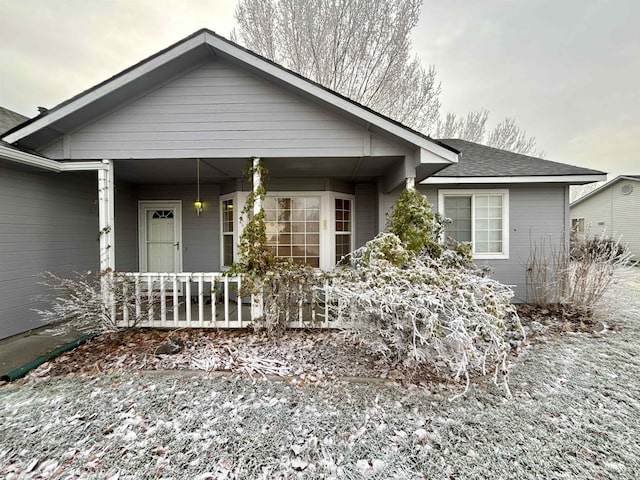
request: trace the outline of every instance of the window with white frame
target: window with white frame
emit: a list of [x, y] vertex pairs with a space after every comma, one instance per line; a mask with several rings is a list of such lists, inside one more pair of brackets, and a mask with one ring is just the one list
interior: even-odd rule
[[585, 219], [583, 218], [575, 218], [571, 220], [573, 221], [571, 226], [573, 231], [581, 234], [585, 232]]
[[439, 195], [439, 212], [452, 221], [445, 229], [445, 235], [459, 242], [471, 242], [473, 257], [491, 259], [508, 258], [508, 190], [440, 190]]
[[234, 239], [234, 203], [233, 198], [221, 201], [222, 213], [221, 217], [222, 219], [222, 262], [223, 266], [228, 267], [232, 265], [234, 261], [235, 240]]
[[267, 196], [264, 200], [264, 206], [267, 240], [267, 244], [275, 256], [291, 258], [295, 263], [305, 264], [319, 269], [320, 263], [320, 197], [312, 196], [298, 196], [294, 197], [280, 196]]
[[[314, 268], [330, 269], [344, 256], [351, 252], [353, 247], [353, 229], [355, 222], [353, 209], [354, 201], [353, 195], [327, 191], [299, 192], [275, 192], [268, 192], [263, 202], [268, 246], [275, 256], [291, 258], [296, 263], [309, 265]], [[240, 214], [246, 200], [246, 192], [236, 192], [221, 197], [221, 246], [222, 264], [226, 267], [232, 264], [237, 253], [236, 245], [244, 222]]]
[[350, 199], [340, 198], [335, 198], [335, 263], [338, 263], [345, 256], [351, 252], [352, 246], [352, 202]]

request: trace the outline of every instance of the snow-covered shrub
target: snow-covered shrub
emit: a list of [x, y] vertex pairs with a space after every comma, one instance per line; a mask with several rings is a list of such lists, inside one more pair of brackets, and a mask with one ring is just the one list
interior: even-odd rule
[[468, 262], [464, 253], [442, 247], [441, 255], [436, 259], [424, 251], [418, 254], [408, 249], [396, 234], [384, 233], [351, 254], [350, 265], [336, 272], [329, 293], [329, 304], [333, 317], [341, 320], [343, 328], [355, 335], [374, 352], [403, 362], [406, 366], [415, 367], [428, 364], [440, 372], [456, 380], [465, 379], [468, 385], [470, 375], [493, 370], [495, 381], [502, 377], [506, 388], [507, 357], [512, 347], [511, 342], [522, 340], [524, 334], [514, 308], [510, 303], [513, 293], [511, 289], [485, 276]]
[[243, 296], [252, 296], [262, 309], [262, 316], [253, 320], [252, 327], [256, 330], [263, 330], [271, 337], [279, 337], [288, 327], [290, 322], [296, 321], [302, 312], [300, 306], [313, 300], [315, 276], [312, 267], [294, 263], [290, 258], [278, 258], [268, 246], [267, 240], [264, 208], [254, 215], [253, 208], [256, 201], [263, 202], [266, 194], [265, 186], [267, 171], [259, 162], [257, 166], [249, 165], [248, 176], [253, 181], [254, 173], [260, 176], [260, 183], [257, 189], [249, 194], [242, 214], [246, 220], [246, 224], [241, 234], [238, 249], [239, 260], [233, 264], [228, 274], [242, 276], [242, 287], [239, 293]]
[[425, 252], [434, 257], [439, 257], [444, 249], [439, 240], [442, 236], [446, 219], [438, 213], [434, 213], [430, 204], [427, 199], [414, 189], [404, 189], [388, 216], [387, 223], [387, 231], [394, 234], [399, 238], [406, 249], [415, 253]]
[[603, 233], [599, 236], [589, 237], [583, 240], [572, 239], [569, 251], [563, 246], [546, 249], [543, 244], [540, 248], [534, 245], [527, 267], [530, 289], [529, 287], [530, 302], [540, 306], [555, 305], [560, 307], [571, 316], [580, 315], [590, 316], [595, 306], [607, 291], [620, 277], [619, 273], [628, 268], [631, 255], [627, 245]]
[[[135, 279], [117, 272], [104, 272], [97, 275], [88, 270], [87, 272], [75, 272], [72, 277], [61, 277], [49, 272], [44, 272], [42, 284], [48, 288], [49, 292], [47, 296], [50, 303], [50, 310], [35, 310], [44, 320], [50, 322], [55, 321], [68, 320], [67, 326], [86, 333], [110, 333], [133, 327], [149, 317], [149, 313], [160, 301], [158, 291], [145, 292], [136, 297]], [[125, 308], [128, 313], [128, 322], [125, 326], [122, 321]]]
[[401, 362], [410, 367], [429, 365], [455, 380], [465, 379], [468, 388], [469, 376], [493, 370], [496, 383], [501, 376], [507, 389], [507, 355], [525, 336], [515, 309], [510, 302], [514, 294], [511, 288], [489, 278], [472, 263], [470, 243], [440, 242], [447, 219], [433, 213], [427, 199], [414, 189], [406, 189], [388, 216], [388, 230], [352, 253], [348, 265], [337, 270], [328, 295], [328, 304], [334, 318], [341, 320], [343, 327], [354, 334], [375, 352]]

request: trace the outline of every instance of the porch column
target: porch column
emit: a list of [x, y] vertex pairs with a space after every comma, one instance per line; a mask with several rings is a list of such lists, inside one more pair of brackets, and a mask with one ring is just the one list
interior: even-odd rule
[[[254, 199], [253, 210], [253, 216], [259, 214], [262, 209], [262, 200], [259, 195], [258, 191], [261, 185], [261, 181], [259, 169], [261, 161], [259, 157], [252, 157], [253, 174], [252, 183], [252, 190]], [[263, 316], [263, 294], [256, 294], [251, 296], [251, 318], [253, 322], [259, 319]]]
[[98, 195], [99, 217], [99, 234], [100, 250], [99, 254], [100, 270], [102, 272], [115, 270], [114, 202], [115, 198], [113, 160], [103, 160], [101, 167], [98, 171]]
[[409, 190], [415, 190], [415, 177], [407, 177], [406, 180], [406, 189]]
[[253, 169], [254, 169], [252, 181], [252, 189], [254, 196], [253, 214], [255, 215], [259, 213], [262, 208], [262, 199], [258, 195], [258, 190], [261, 185], [261, 177], [260, 179], [259, 167], [262, 160], [258, 157], [253, 157], [252, 160]]

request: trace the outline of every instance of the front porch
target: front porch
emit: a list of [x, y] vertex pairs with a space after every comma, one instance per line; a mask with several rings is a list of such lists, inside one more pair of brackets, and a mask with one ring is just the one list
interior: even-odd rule
[[[155, 327], [246, 328], [261, 317], [261, 306], [249, 298], [238, 300], [242, 279], [226, 273], [238, 256], [237, 248], [245, 220], [242, 214], [250, 189], [259, 187], [242, 178], [248, 159], [229, 159], [226, 163], [209, 159], [161, 160], [137, 160], [104, 161], [99, 172], [100, 256], [102, 272], [115, 272], [130, 279], [130, 299], [123, 304], [110, 305], [114, 315], [122, 324]], [[323, 159], [289, 159], [288, 163], [297, 165], [287, 169], [286, 162], [263, 160], [270, 172], [264, 206], [267, 219], [267, 238], [273, 253], [316, 268], [318, 272], [331, 270], [339, 259], [375, 236], [384, 226], [384, 216], [388, 202], [383, 173], [403, 166], [403, 158], [376, 158], [368, 161], [344, 158], [341, 162], [329, 161], [330, 167], [311, 169], [310, 165]], [[340, 320], [331, 318], [328, 280], [317, 288], [317, 295], [300, 302], [288, 325], [294, 328], [320, 327], [331, 328]], [[140, 309], [145, 300], [150, 304], [148, 309]]]
[[[239, 298], [237, 293], [241, 287], [242, 278], [218, 272], [144, 273], [120, 273], [131, 280], [132, 292], [124, 292], [128, 299], [127, 304], [111, 304], [112, 318], [117, 318], [122, 326], [131, 326], [165, 328], [248, 328], [260, 315], [262, 306], [258, 302], [257, 297]], [[332, 328], [338, 325], [341, 319], [335, 319], [330, 316], [329, 306], [331, 301], [330, 296], [329, 280], [325, 279], [313, 299], [298, 302], [297, 310], [294, 308], [289, 324], [289, 328]]]

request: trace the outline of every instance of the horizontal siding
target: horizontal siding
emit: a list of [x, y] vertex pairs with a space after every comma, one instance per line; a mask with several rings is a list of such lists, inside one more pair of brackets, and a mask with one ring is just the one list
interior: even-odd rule
[[[304, 157], [361, 156], [365, 154], [365, 136], [371, 135], [364, 128], [311, 101], [307, 101], [267, 81], [219, 61], [212, 61], [198, 68], [103, 117], [68, 136], [68, 147], [71, 159], [132, 158], [240, 157], [280, 157], [297, 156]], [[377, 135], [371, 138], [371, 155], [403, 155], [407, 148]], [[43, 153], [54, 158], [62, 158], [65, 151], [58, 142], [44, 149]]]
[[[497, 185], [492, 188], [509, 189], [509, 259], [501, 260], [479, 260], [475, 262], [480, 265], [488, 265], [491, 269], [490, 276], [503, 283], [513, 286], [516, 296], [516, 301], [525, 301], [527, 297], [527, 277], [526, 270], [533, 245], [541, 246], [544, 244], [546, 252], [550, 253], [551, 249], [560, 247], [566, 239], [567, 229], [565, 218], [565, 185], [538, 185]], [[420, 186], [419, 191], [426, 196], [436, 212], [438, 209], [438, 187], [426, 187]], [[400, 194], [400, 190], [382, 197], [383, 208], [388, 212]], [[462, 189], [486, 188], [486, 185], [480, 186], [469, 185]], [[441, 189], [455, 189], [456, 185], [442, 185]]]
[[592, 197], [584, 201], [578, 205], [570, 209], [570, 215], [571, 219], [578, 218], [585, 218], [585, 227], [591, 235], [600, 233], [605, 230], [611, 231], [613, 221], [611, 208], [612, 196], [612, 189], [605, 189]]
[[31, 309], [44, 307], [45, 288], [39, 284], [39, 275], [47, 270], [60, 275], [72, 275], [73, 271], [96, 270], [98, 266], [98, 246], [97, 181], [95, 173], [78, 173], [48, 174], [28, 172], [0, 167], [0, 339], [37, 327], [41, 324], [37, 315]]
[[[610, 234], [621, 238], [622, 243], [628, 243], [630, 250], [636, 259], [640, 259], [640, 182], [636, 181], [623, 181], [611, 187], [612, 193], [612, 206], [611, 210], [613, 216]], [[625, 185], [629, 185], [633, 189], [630, 194], [624, 195], [621, 192], [621, 188]]]
[[137, 191], [135, 187], [126, 183], [116, 181], [115, 196], [115, 227], [114, 231], [115, 243], [116, 271], [133, 272], [137, 272], [139, 267], [138, 258], [138, 216]]
[[373, 184], [356, 184], [355, 189], [355, 217], [356, 221], [355, 230], [355, 248], [361, 247], [368, 241], [374, 238], [376, 234], [376, 217], [377, 213], [376, 204], [376, 186]]
[[[220, 191], [218, 186], [205, 185], [201, 186], [201, 198], [204, 203], [204, 209], [200, 217], [197, 216], [193, 204], [196, 192], [194, 186], [140, 185], [137, 190], [137, 201], [156, 200], [182, 200], [182, 237], [183, 271], [189, 272], [200, 271], [210, 271], [215, 272], [220, 270], [220, 234], [219, 201]], [[135, 208], [137, 219], [137, 202]]]
[[[640, 259], [640, 182], [625, 180], [615, 184], [571, 208], [571, 219], [584, 218], [588, 234], [592, 236], [604, 233], [620, 239], [622, 243], [627, 243], [635, 259]], [[625, 195], [621, 194], [621, 188], [625, 185], [632, 186], [632, 193]]]

